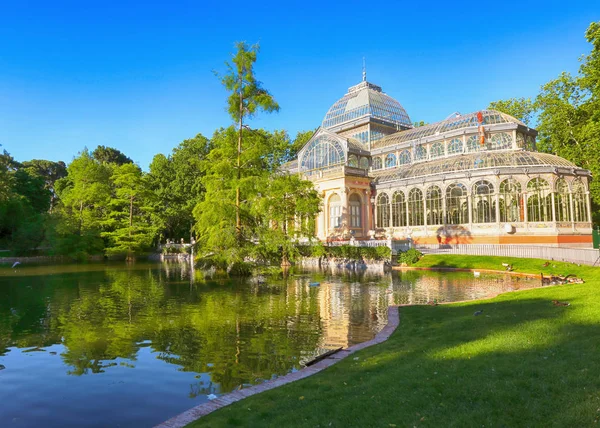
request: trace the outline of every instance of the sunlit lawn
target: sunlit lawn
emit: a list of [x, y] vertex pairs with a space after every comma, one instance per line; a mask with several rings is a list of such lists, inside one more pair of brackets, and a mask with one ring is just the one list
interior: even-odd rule
[[[557, 286], [505, 294], [491, 300], [438, 306], [404, 307], [400, 309], [400, 326], [386, 343], [362, 351], [317, 375], [238, 402], [197, 421], [193, 426], [354, 427], [427, 426], [438, 427], [505, 426], [555, 426], [568, 427], [597, 426], [600, 415], [600, 268], [580, 267], [570, 264], [554, 263], [544, 270], [541, 260], [514, 259], [509, 261], [518, 272], [575, 273], [587, 280], [586, 284]], [[439, 265], [498, 269], [507, 258], [455, 256], [427, 256], [418, 264], [424, 266]], [[571, 303], [566, 307], [553, 306], [552, 300]], [[476, 310], [484, 310], [481, 316], [472, 315]]]

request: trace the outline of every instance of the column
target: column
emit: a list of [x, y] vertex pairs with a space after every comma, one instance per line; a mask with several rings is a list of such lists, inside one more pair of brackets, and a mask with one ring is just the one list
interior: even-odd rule
[[556, 227], [557, 218], [556, 216], [555, 197], [555, 192], [552, 192], [551, 195], [552, 214], [552, 220], [555, 224], [555, 229]]
[[473, 212], [472, 205], [472, 195], [468, 193], [467, 197], [468, 213], [468, 217], [469, 229], [472, 230], [473, 217], [472, 212]]
[[366, 214], [365, 219], [367, 220], [363, 223], [362, 227], [363, 225], [364, 237], [369, 236], [368, 234], [369, 230], [375, 229], [374, 228], [374, 226], [372, 222], [372, 213], [373, 208], [370, 200], [372, 193], [368, 191], [365, 193], [366, 201], [366, 202], [364, 206], [366, 207]]
[[[495, 195], [495, 209], [496, 223], [498, 228], [499, 228], [500, 222], [500, 209], [499, 204], [500, 200], [499, 196], [499, 192], [496, 192]], [[495, 189], [499, 189], [499, 187], [498, 187]]]
[[326, 203], [323, 210], [323, 211], [319, 213], [317, 220], [317, 237], [321, 239], [326, 239], [327, 235], [326, 226], [326, 218], [327, 208]]
[[524, 216], [523, 220], [525, 223], [525, 229], [528, 230], [529, 221], [528, 210], [527, 196], [527, 192], [523, 192], [522, 196], [523, 202], [523, 208]]
[[442, 212], [443, 217], [442, 220], [442, 224], [445, 226], [447, 224], [447, 220], [446, 201], [446, 193], [445, 190], [442, 194], [442, 205], [443, 203]]
[[569, 199], [571, 214], [571, 218], [572, 230], [574, 233], [575, 229], [575, 214], [574, 207], [573, 196], [571, 191], [569, 191]]
[[588, 190], [585, 194], [586, 196], [587, 214], [587, 220], [590, 224], [591, 227], [592, 218], [591, 205], [590, 197], [590, 193]]
[[348, 215], [348, 189], [344, 187], [340, 189], [341, 199], [341, 218], [342, 234], [345, 235], [349, 228]]
[[424, 209], [423, 211], [424, 215], [424, 219], [425, 235], [427, 236], [429, 235], [427, 225], [428, 224], [427, 213], [426, 193], [426, 191], [422, 192], [422, 200], [421, 202]]

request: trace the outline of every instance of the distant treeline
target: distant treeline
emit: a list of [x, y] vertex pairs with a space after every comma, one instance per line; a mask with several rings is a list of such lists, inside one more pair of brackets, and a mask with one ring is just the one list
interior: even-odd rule
[[[188, 243], [195, 235], [195, 229], [210, 229], [211, 225], [198, 224], [206, 210], [200, 208], [194, 217], [194, 209], [203, 202], [215, 206], [233, 204], [232, 195], [214, 193], [218, 190], [231, 190], [232, 183], [227, 183], [235, 169], [226, 152], [233, 149], [237, 141], [236, 131], [231, 128], [216, 130], [212, 140], [200, 135], [183, 141], [167, 156], [159, 154], [154, 157], [147, 173], [116, 148], [101, 146], [92, 151], [84, 148], [69, 164], [44, 160], [33, 160], [21, 163], [14, 160], [6, 150], [0, 153], [0, 251], [0, 256], [63, 255], [84, 259], [91, 255], [125, 255], [150, 251], [160, 242], [183, 239]], [[269, 182], [267, 175], [273, 173], [281, 163], [290, 159], [313, 132], [301, 133], [292, 142], [284, 131], [272, 133], [260, 130], [246, 132], [249, 146], [254, 140], [262, 140], [246, 152], [247, 161], [262, 170], [243, 174], [248, 182], [249, 175], [257, 175], [265, 185]], [[218, 184], [210, 194], [215, 200], [206, 201], [206, 185]], [[227, 219], [226, 211], [217, 212], [221, 222]], [[255, 191], [248, 190], [249, 195], [255, 197], [261, 191], [259, 186]], [[266, 193], [253, 201], [257, 203], [267, 197]]]

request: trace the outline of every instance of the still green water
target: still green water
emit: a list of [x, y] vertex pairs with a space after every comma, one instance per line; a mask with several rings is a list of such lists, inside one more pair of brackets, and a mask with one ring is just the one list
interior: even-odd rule
[[[475, 299], [500, 292], [539, 285], [537, 281], [500, 276], [475, 277], [466, 273], [381, 273], [337, 274], [318, 272], [291, 273], [287, 278], [258, 281], [204, 280], [200, 272], [191, 273], [187, 265], [172, 264], [23, 266], [16, 270], [0, 267], [0, 427], [24, 427], [151, 426], [208, 400], [207, 394], [221, 394], [300, 369], [303, 362], [329, 349], [348, 346], [371, 339], [387, 323], [387, 307], [391, 304], [420, 303]], [[320, 282], [320, 287], [310, 287], [310, 282]]]

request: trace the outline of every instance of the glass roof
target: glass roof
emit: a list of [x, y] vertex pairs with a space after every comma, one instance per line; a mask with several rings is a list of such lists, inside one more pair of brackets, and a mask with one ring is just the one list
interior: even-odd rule
[[400, 103], [384, 93], [379, 86], [364, 81], [359, 84], [349, 88], [348, 93], [331, 107], [324, 118], [322, 125], [325, 128], [332, 128], [342, 124], [362, 118], [368, 117], [375, 118], [388, 123], [393, 126], [412, 127], [412, 124], [408, 115]]
[[447, 173], [489, 168], [506, 167], [548, 166], [574, 168], [580, 169], [570, 162], [560, 157], [545, 153], [522, 151], [506, 151], [502, 152], [487, 152], [473, 153], [460, 156], [421, 163], [417, 163], [410, 166], [374, 171], [370, 174], [376, 178], [379, 183], [397, 180]]
[[[466, 115], [456, 115], [442, 121], [427, 125], [398, 132], [380, 139], [372, 144], [372, 149], [380, 148], [388, 146], [438, 135], [447, 132], [470, 127], [477, 127], [479, 123], [477, 118], [478, 112], [474, 112]], [[483, 125], [487, 125], [507, 123], [515, 123], [527, 127], [524, 123], [513, 117], [507, 114], [493, 110], [483, 110], [481, 113], [483, 117]]]

